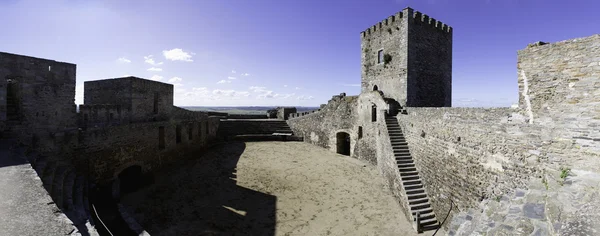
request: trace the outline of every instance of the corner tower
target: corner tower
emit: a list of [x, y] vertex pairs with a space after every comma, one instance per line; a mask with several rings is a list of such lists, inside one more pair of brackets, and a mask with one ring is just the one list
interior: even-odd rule
[[452, 73], [452, 28], [445, 24], [410, 8], [405, 8], [404, 10], [393, 15], [369, 28], [361, 33], [361, 93], [377, 90], [383, 92], [384, 96], [395, 99], [403, 106], [416, 107], [451, 107]]

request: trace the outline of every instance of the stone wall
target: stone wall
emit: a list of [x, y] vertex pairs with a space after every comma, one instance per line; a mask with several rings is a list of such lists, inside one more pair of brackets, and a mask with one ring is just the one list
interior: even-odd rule
[[[113, 179], [124, 169], [133, 165], [141, 165], [144, 172], [151, 172], [164, 166], [186, 158], [197, 158], [200, 151], [207, 147], [209, 143], [214, 142], [219, 121], [214, 118], [206, 118], [199, 120], [187, 120], [140, 123], [118, 126], [99, 128], [90, 128], [81, 132], [77, 165], [81, 169], [89, 170], [91, 180], [100, 183], [106, 183]], [[159, 145], [159, 128], [164, 127], [164, 150]], [[177, 131], [179, 127], [181, 142], [177, 144]]]
[[408, 61], [408, 75], [407, 79], [409, 84], [407, 94], [407, 101], [406, 106], [419, 107], [451, 107], [452, 84], [452, 29], [444, 24], [417, 11], [416, 10], [412, 16], [408, 18]]
[[[413, 106], [417, 107], [430, 106], [451, 106], [452, 28], [443, 23], [410, 8], [406, 8], [401, 12], [395, 14], [369, 28], [361, 33], [361, 54], [362, 74], [361, 93], [376, 90], [382, 91], [387, 98], [392, 98], [404, 106]], [[381, 50], [384, 58], [378, 58]]]
[[79, 105], [78, 122], [78, 126], [83, 128], [92, 127], [114, 126], [115, 125], [128, 124], [130, 120], [130, 109], [122, 109], [121, 105]]
[[557, 161], [547, 156], [551, 152], [558, 154], [568, 154], [561, 148], [570, 144], [555, 139], [554, 134], [538, 125], [527, 124], [523, 115], [517, 109], [503, 108], [489, 109], [467, 108], [407, 108], [408, 115], [398, 115], [398, 119], [408, 143], [410, 150], [436, 213], [437, 217], [444, 217], [450, 208], [450, 198], [458, 205], [458, 209], [464, 210], [476, 207], [482, 199], [492, 199], [510, 192], [518, 187], [526, 187], [526, 182], [531, 178], [541, 178], [544, 165]]
[[[0, 102], [0, 128], [5, 129], [10, 117], [12, 120], [10, 126], [14, 135], [24, 144], [30, 144], [37, 139], [42, 139], [56, 132], [61, 132], [65, 129], [76, 129], [76, 107], [74, 103], [75, 89], [75, 79], [76, 65], [62, 62], [6, 53], [0, 53]], [[8, 103], [9, 96], [14, 102], [14, 113], [9, 114]]]
[[84, 103], [87, 105], [104, 105], [108, 104], [115, 105], [120, 105], [123, 109], [131, 110], [130, 118], [130, 122], [160, 121], [168, 119], [170, 113], [173, 106], [173, 85], [155, 81], [134, 77], [109, 79], [84, 82]]
[[569, 160], [571, 166], [585, 170], [600, 172], [600, 163], [597, 158], [600, 154], [600, 117], [598, 107], [600, 102], [600, 34], [584, 38], [573, 39], [550, 44], [539, 43], [531, 45], [518, 52], [519, 105], [524, 111], [530, 123], [542, 125], [555, 131], [560, 138], [573, 141], [577, 148], [571, 152], [579, 158]]
[[[361, 33], [361, 76], [362, 80], [361, 85], [361, 93], [373, 91], [375, 86], [387, 96], [405, 104], [406, 100], [407, 83], [407, 53], [408, 37], [407, 33], [408, 24], [407, 15], [412, 14], [412, 9], [406, 9], [395, 14], [369, 28]], [[391, 61], [387, 64], [378, 62], [378, 51], [383, 49], [383, 53], [391, 55]]]

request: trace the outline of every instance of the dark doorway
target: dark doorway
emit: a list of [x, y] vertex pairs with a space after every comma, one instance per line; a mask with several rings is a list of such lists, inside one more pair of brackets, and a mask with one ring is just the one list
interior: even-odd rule
[[133, 192], [140, 188], [141, 184], [142, 170], [141, 166], [136, 165], [128, 167], [124, 170], [118, 175], [120, 187], [120, 195], [123, 195], [127, 193]]
[[376, 85], [373, 86], [373, 91], [378, 91], [378, 86]]
[[336, 134], [337, 148], [336, 152], [339, 154], [350, 156], [350, 136], [348, 133], [344, 132], [340, 132]]
[[176, 143], [181, 143], [181, 125], [176, 125]]
[[10, 120], [15, 121], [20, 119], [20, 110], [18, 98], [18, 85], [15, 80], [9, 79], [7, 81], [7, 95], [6, 99], [7, 111], [7, 119]]

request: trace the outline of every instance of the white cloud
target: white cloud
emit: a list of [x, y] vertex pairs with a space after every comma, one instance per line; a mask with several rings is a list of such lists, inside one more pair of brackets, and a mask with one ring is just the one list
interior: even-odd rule
[[179, 83], [175, 83], [174, 85], [175, 87], [179, 87], [183, 86], [183, 84]]
[[360, 84], [342, 84], [342, 86], [353, 87], [359, 87], [362, 85]]
[[147, 63], [154, 66], [162, 65], [164, 63], [162, 62], [155, 62], [152, 55], [147, 55], [149, 56], [144, 56], [145, 63]]
[[181, 82], [182, 80], [182, 78], [176, 77], [173, 77], [167, 81], [171, 83], [177, 82]]
[[288, 87], [288, 85], [283, 85], [283, 87]]
[[236, 72], [237, 71], [233, 70], [230, 72], [235, 74]]
[[251, 94], [250, 93], [246, 91], [243, 91], [227, 90], [216, 89], [212, 91], [212, 94], [217, 96], [234, 97], [247, 97]]
[[249, 76], [251, 74], [247, 73], [244, 73], [240, 75], [244, 76]]
[[191, 59], [192, 55], [196, 55], [194, 53], [190, 53], [186, 52], [179, 48], [173, 48], [175, 49], [167, 50], [163, 50], [163, 54], [166, 59], [174, 61], [183, 61], [192, 62], [193, 60]]
[[182, 94], [186, 92], [187, 90], [184, 88], [177, 88], [176, 90], [175, 88], [175, 93], [178, 94]]
[[309, 96], [301, 95], [303, 96], [298, 96], [297, 99], [300, 100], [311, 100], [315, 98], [313, 96]]
[[259, 93], [260, 92], [266, 92], [266, 87], [254, 86], [252, 86], [248, 88], [251, 90], [251, 91]]
[[295, 95], [295, 93], [292, 93], [288, 94], [276, 94], [275, 97], [277, 98], [286, 99], [291, 97]]
[[230, 76], [229, 76], [228, 79], [230, 80], [234, 80], [238, 78]]
[[163, 70], [160, 68], [152, 67], [146, 70], [150, 71], [154, 71], [159, 72]]
[[193, 87], [192, 90], [195, 91], [207, 91], [207, 88], [205, 87]]
[[153, 75], [150, 79], [150, 80], [159, 81], [163, 79], [163, 77], [158, 75]]
[[231, 81], [229, 80], [221, 80], [216, 83], [218, 84], [231, 83]]
[[274, 91], [265, 91], [265, 92], [257, 96], [257, 98], [261, 99], [268, 98], [273, 98], [278, 95], [272, 92]]
[[123, 57], [120, 58], [119, 59], [118, 57], [117, 62], [122, 63], [131, 63], [131, 60], [127, 59]]
[[296, 91], [297, 90], [303, 89], [300, 87], [295, 87]]

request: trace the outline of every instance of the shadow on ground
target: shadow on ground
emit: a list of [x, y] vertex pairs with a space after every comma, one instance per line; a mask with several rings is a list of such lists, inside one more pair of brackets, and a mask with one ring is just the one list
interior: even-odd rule
[[239, 186], [236, 180], [236, 168], [238, 161], [247, 146], [242, 142], [235, 142], [217, 146], [195, 159], [181, 163], [176, 167], [170, 167], [155, 174], [155, 184], [122, 197], [121, 202], [128, 207], [136, 219], [150, 235], [274, 235], [276, 219], [276, 197]]

